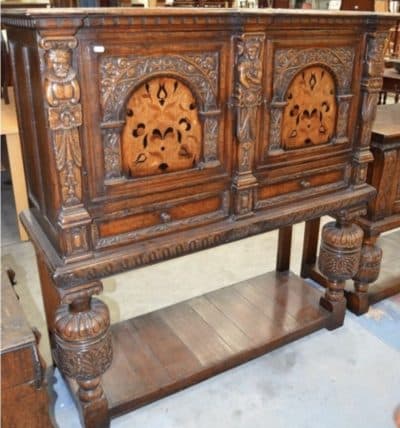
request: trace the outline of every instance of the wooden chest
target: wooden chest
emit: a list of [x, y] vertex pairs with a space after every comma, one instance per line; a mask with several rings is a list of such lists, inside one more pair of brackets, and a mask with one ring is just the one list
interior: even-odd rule
[[53, 427], [49, 415], [49, 401], [43, 377], [45, 368], [40, 358], [35, 337], [29, 326], [18, 302], [17, 297], [6, 274], [2, 274], [1, 289], [2, 302], [1, 307], [2, 319], [1, 328], [1, 425], [5, 427], [22, 428], [26, 427], [35, 428], [42, 428]]
[[[363, 231], [351, 221], [364, 211], [375, 190], [365, 182], [368, 163], [372, 160], [369, 144], [376, 103], [382, 83], [384, 40], [396, 17], [389, 15], [262, 10], [161, 9], [153, 10], [102, 9], [61, 9], [5, 13], [3, 21], [8, 28], [31, 207], [22, 218], [36, 247], [48, 322], [53, 331], [54, 359], [67, 378], [74, 379], [86, 426], [108, 425], [109, 418], [181, 388], [324, 326], [332, 329], [342, 324], [344, 315], [343, 283], [358, 271]], [[202, 308], [188, 302], [136, 321], [133, 332], [121, 325], [110, 328], [107, 306], [91, 296], [102, 291], [101, 277], [229, 242], [280, 227], [277, 273], [269, 274], [252, 284], [225, 291], [223, 296], [208, 296]], [[331, 282], [325, 297], [309, 291], [307, 285], [288, 273], [291, 225], [330, 213], [339, 219], [326, 227], [319, 263]], [[126, 380], [130, 367], [123, 369], [124, 354], [138, 362], [152, 375]], [[288, 295], [276, 291], [300, 294], [290, 327], [282, 322]], [[223, 346], [238, 327], [248, 332], [238, 346]], [[192, 369], [173, 371], [169, 357], [179, 351], [181, 369], [194, 357]], [[258, 314], [249, 327], [241, 313]], [[214, 326], [207, 334], [197, 335], [204, 323]], [[220, 348], [221, 352], [203, 355], [208, 346]], [[260, 302], [273, 313], [252, 308]], [[257, 320], [265, 327], [255, 334]], [[199, 338], [213, 342], [199, 347]], [[219, 312], [226, 314], [217, 322], [215, 317]]]

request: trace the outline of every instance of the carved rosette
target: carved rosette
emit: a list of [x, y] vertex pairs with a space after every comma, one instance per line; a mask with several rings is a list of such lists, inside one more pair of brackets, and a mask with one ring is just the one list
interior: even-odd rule
[[345, 222], [341, 224], [337, 222], [330, 222], [323, 227], [321, 238], [321, 244], [318, 265], [320, 270], [332, 283], [327, 290], [327, 299], [333, 301], [340, 301], [343, 297], [343, 293], [344, 281], [353, 277], [357, 272], [359, 267], [361, 247], [362, 246], [363, 232], [359, 226]]
[[382, 250], [378, 246], [373, 243], [366, 242], [363, 246], [361, 252], [361, 257], [360, 262], [359, 269], [355, 277], [353, 278], [355, 282], [354, 285], [356, 292], [367, 292], [368, 290], [369, 284], [373, 283], [377, 279], [379, 275], [382, 257]]
[[253, 191], [257, 183], [252, 171], [257, 133], [257, 117], [259, 108], [263, 102], [262, 81], [262, 65], [265, 35], [260, 33], [247, 33], [237, 38], [235, 46], [236, 53], [235, 64], [236, 69], [235, 92], [233, 98], [236, 109], [236, 136], [238, 145], [237, 156], [237, 171], [234, 180], [233, 188], [235, 196], [235, 216], [245, 216], [252, 213], [253, 201]]
[[103, 113], [102, 123], [103, 133], [103, 144], [105, 156], [105, 178], [114, 178], [122, 176], [121, 153], [121, 130], [125, 124], [126, 104], [129, 94], [151, 79], [172, 77], [188, 86], [197, 100], [199, 109], [198, 113], [203, 125], [203, 155], [201, 164], [207, 167], [215, 166], [218, 162], [218, 143], [220, 111], [217, 104], [218, 86], [219, 52], [207, 52], [206, 53], [144, 56], [140, 55], [132, 55], [124, 57], [103, 56], [100, 61], [101, 91], [101, 102]]
[[[359, 136], [358, 138], [359, 152], [368, 150], [371, 138], [372, 125], [375, 118], [377, 105], [379, 97], [379, 93], [382, 87], [383, 79], [382, 77], [384, 68], [384, 53], [385, 41], [387, 37], [387, 32], [375, 32], [367, 34], [367, 39], [364, 60], [363, 77], [361, 83], [361, 111], [359, 117]], [[374, 158], [366, 156], [362, 159], [356, 152], [353, 161], [353, 184], [358, 185], [365, 183], [367, 164]]]
[[[321, 70], [326, 69], [326, 77], [331, 73], [336, 79], [336, 102], [333, 100], [329, 103], [333, 106], [322, 105], [319, 109], [329, 116], [329, 110], [337, 104], [338, 118], [336, 124], [335, 135], [331, 135], [324, 130], [324, 134], [317, 139], [326, 142], [325, 134], [330, 137], [329, 141], [342, 143], [348, 141], [347, 135], [348, 115], [351, 99], [351, 84], [354, 60], [354, 47], [339, 47], [335, 48], [320, 48], [290, 49], [284, 48], [275, 50], [274, 69], [273, 98], [270, 107], [270, 126], [269, 143], [264, 152], [266, 157], [282, 153], [282, 117], [289, 100], [293, 104], [289, 88], [296, 77], [314, 68]], [[301, 115], [300, 119], [311, 122], [314, 109]], [[315, 130], [319, 132], [328, 127], [322, 123], [314, 126]], [[315, 79], [314, 88], [318, 87], [318, 78]], [[323, 96], [332, 97], [333, 93], [327, 93]], [[294, 107], [298, 106], [299, 112], [302, 107], [295, 103]], [[311, 86], [314, 81], [309, 79]], [[291, 108], [290, 112], [298, 110]], [[308, 123], [305, 123], [306, 128]]]

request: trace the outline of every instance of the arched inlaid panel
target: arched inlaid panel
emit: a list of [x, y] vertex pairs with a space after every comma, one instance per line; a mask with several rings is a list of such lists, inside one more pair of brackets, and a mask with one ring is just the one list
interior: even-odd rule
[[168, 77], [156, 77], [143, 84], [134, 91], [126, 106], [126, 123], [122, 131], [122, 159], [124, 172], [127, 176], [134, 177], [147, 176], [193, 168], [200, 161], [201, 151], [202, 131], [195, 99], [190, 89], [179, 80]]
[[336, 91], [335, 83], [332, 75], [324, 68], [320, 66], [313, 66], [304, 69], [294, 77], [286, 93], [285, 101], [288, 102], [283, 111], [282, 128], [282, 147], [285, 149], [293, 149], [328, 143], [332, 138], [335, 133], [337, 112]]

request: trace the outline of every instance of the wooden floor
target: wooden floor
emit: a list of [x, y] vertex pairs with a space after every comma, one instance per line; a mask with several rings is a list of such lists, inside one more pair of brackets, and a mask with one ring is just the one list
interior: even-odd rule
[[321, 293], [293, 274], [280, 274], [272, 272], [207, 294], [112, 326], [114, 357], [112, 365], [103, 377], [103, 385], [108, 401], [111, 416], [116, 416], [179, 390], [271, 350], [325, 326], [329, 313], [318, 305]]

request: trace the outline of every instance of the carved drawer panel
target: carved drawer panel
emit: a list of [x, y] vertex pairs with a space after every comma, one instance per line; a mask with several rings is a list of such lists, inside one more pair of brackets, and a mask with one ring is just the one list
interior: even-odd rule
[[95, 246], [99, 249], [141, 240], [149, 237], [187, 229], [188, 228], [199, 226], [220, 220], [228, 216], [229, 212], [229, 192], [221, 192], [216, 194], [197, 195], [192, 197], [187, 197], [182, 200], [160, 203], [134, 209], [127, 213], [125, 211], [114, 213], [108, 217], [96, 220], [93, 227], [93, 235]]
[[316, 169], [284, 177], [280, 176], [269, 179], [259, 186], [257, 193], [257, 197], [256, 208], [263, 208], [273, 205], [277, 205], [307, 197], [312, 194], [312, 196], [324, 193], [347, 186], [349, 178], [349, 167], [345, 165], [339, 165], [320, 169]]

